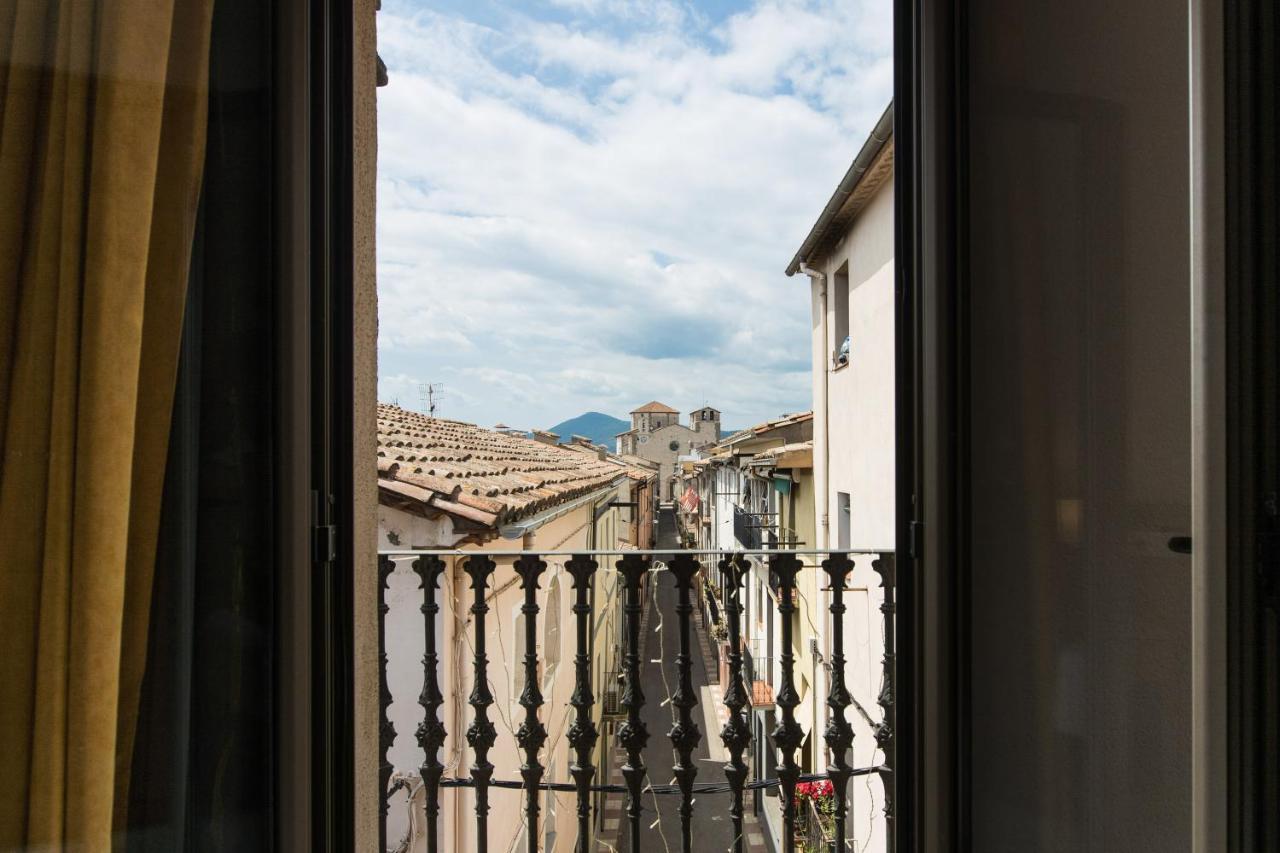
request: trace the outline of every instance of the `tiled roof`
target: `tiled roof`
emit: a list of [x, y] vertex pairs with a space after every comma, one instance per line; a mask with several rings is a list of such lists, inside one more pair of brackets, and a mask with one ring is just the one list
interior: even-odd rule
[[813, 467], [813, 440], [806, 441], [790, 443], [767, 449], [755, 453], [750, 464], [757, 467], [769, 467], [800, 469]]
[[630, 454], [621, 454], [616, 457], [627, 465], [645, 470], [651, 473], [656, 473], [660, 468], [660, 463]]
[[716, 445], [717, 450], [739, 442], [748, 438], [760, 436], [772, 431], [795, 424], [800, 424], [813, 419], [813, 411], [808, 411], [797, 413], [789, 414], [742, 430], [729, 436]]
[[630, 412], [631, 414], [640, 413], [667, 413], [678, 414], [677, 410], [670, 407], [657, 401], [650, 401], [650, 402]]
[[378, 404], [378, 472], [381, 502], [428, 515], [443, 513], [490, 528], [524, 518], [598, 489], [631, 472], [629, 466], [589, 454], [456, 421], [433, 418], [390, 405]]
[[584, 437], [574, 437], [583, 439], [579, 442], [560, 446], [579, 453], [590, 454], [598, 458], [602, 452], [607, 460], [625, 469], [627, 476], [634, 481], [642, 481], [653, 478], [657, 474], [658, 467], [655, 463], [651, 463], [638, 457], [626, 456], [621, 456], [608, 452], [606, 448], [592, 444]]
[[777, 458], [788, 454], [813, 450], [813, 440], [806, 441], [786, 444], [760, 451], [754, 455], [754, 459], [759, 460], [765, 460]]

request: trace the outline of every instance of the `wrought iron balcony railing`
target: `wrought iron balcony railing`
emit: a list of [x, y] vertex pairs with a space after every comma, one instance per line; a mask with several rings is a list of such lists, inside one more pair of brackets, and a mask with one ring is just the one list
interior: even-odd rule
[[735, 539], [744, 546], [747, 552], [760, 549], [762, 544], [761, 535], [761, 528], [759, 524], [757, 515], [746, 511], [735, 504], [733, 508], [733, 529]]
[[[392, 779], [391, 749], [396, 733], [389, 711], [388, 644], [406, 640], [387, 634], [391, 579], [398, 563], [409, 563], [420, 591], [421, 643], [421, 719], [414, 732], [422, 763], [416, 769], [424, 802], [424, 847], [430, 853], [441, 849], [441, 791], [470, 788], [474, 801], [474, 850], [487, 851], [490, 789], [518, 789], [522, 795], [525, 844], [530, 852], [538, 849], [542, 792], [551, 791], [576, 794], [577, 851], [595, 850], [595, 798], [602, 794], [625, 795], [625, 828], [631, 853], [640, 852], [647, 797], [678, 797], [682, 852], [693, 850], [692, 820], [697, 794], [729, 793], [734, 853], [744, 852], [744, 793], [776, 787], [782, 807], [782, 850], [797, 849], [796, 785], [830, 779], [836, 798], [834, 850], [846, 850], [847, 790], [852, 777], [878, 776], [882, 784], [886, 850], [894, 851], [894, 797], [895, 565], [893, 553], [777, 551], [719, 554], [661, 551], [601, 551], [532, 553], [507, 551], [427, 552], [380, 553], [381, 767], [383, 850], [390, 794], [410, 786]], [[883, 641], [879, 720], [871, 727], [880, 761], [858, 768], [849, 763], [855, 733], [846, 713], [853, 701], [847, 682], [844, 625], [846, 583], [858, 558], [866, 559], [880, 579]], [[778, 757], [776, 778], [750, 780], [745, 753], [752, 744], [750, 672], [744, 673], [743, 600], [749, 553], [759, 554], [767, 564], [770, 583], [781, 591], [775, 702], [777, 723], [767, 736]], [[695, 581], [702, 566], [717, 565], [724, 583], [730, 678], [722, 693], [728, 719], [719, 733], [728, 757], [719, 778], [701, 782], [693, 755], [703, 738], [694, 713], [700, 702], [692, 682]], [[569, 781], [547, 780], [543, 757], [549, 734], [543, 718], [545, 678], [538, 654], [539, 615], [539, 581], [551, 559], [561, 559], [572, 584], [572, 674], [572, 724], [567, 729]], [[675, 757], [672, 784], [649, 783], [645, 758], [651, 735], [641, 714], [648, 700], [641, 685], [642, 629], [645, 590], [671, 582], [678, 644], [676, 691], [667, 698], [675, 712], [667, 738]], [[830, 636], [825, 638], [827, 669], [826, 770], [803, 775], [796, 756], [806, 737], [794, 711], [801, 703], [796, 686], [797, 644], [797, 576], [809, 570], [825, 573]], [[494, 757], [509, 761], [513, 756], [490, 756], [496, 740], [487, 626], [493, 594], [519, 592], [523, 675], [517, 703], [524, 712], [497, 707], [496, 714], [518, 720], [519, 778], [495, 778]], [[610, 572], [620, 594], [622, 675], [618, 709], [626, 713], [613, 735], [625, 756], [622, 785], [597, 779], [596, 755], [609, 684], [593, 684], [591, 642], [595, 582]], [[444, 649], [438, 648], [443, 599], [456, 581], [469, 587], [469, 608], [450, 603], [454, 625], [463, 627], [470, 663], [471, 721], [461, 748], [458, 732], [447, 733], [440, 713], [445, 701], [439, 674]], [[462, 759], [443, 763], [441, 753], [448, 737]], [[498, 560], [512, 561], [500, 571]], [[616, 677], [606, 669], [600, 679]]]
[[837, 845], [832, 827], [828, 825], [827, 815], [820, 803], [819, 799], [805, 799], [803, 808], [805, 813], [804, 824], [804, 837], [803, 848], [806, 853], [828, 853], [837, 849]]

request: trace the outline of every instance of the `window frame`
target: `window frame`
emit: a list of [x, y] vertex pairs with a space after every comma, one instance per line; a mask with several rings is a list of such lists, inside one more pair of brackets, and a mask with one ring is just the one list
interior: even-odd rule
[[[896, 527], [899, 579], [898, 771], [895, 776], [899, 844], [902, 851], [970, 850], [969, 662], [967, 511], [967, 294], [968, 92], [967, 0], [895, 0], [894, 68], [897, 488]], [[1263, 424], [1280, 406], [1259, 396], [1261, 373], [1244, 352], [1260, 340], [1280, 338], [1280, 320], [1256, 312], [1263, 286], [1259, 272], [1242, 259], [1259, 257], [1265, 239], [1244, 194], [1273, 168], [1274, 117], [1268, 135], [1248, 101], [1274, 85], [1275, 67], [1239, 48], [1249, 13], [1218, 0], [1193, 0], [1189, 8], [1192, 64], [1188, 90], [1193, 105], [1194, 237], [1197, 263], [1190, 282], [1198, 301], [1199, 379], [1210, 382], [1192, 402], [1202, 429], [1192, 461], [1200, 481], [1200, 512], [1193, 537], [1201, 565], [1192, 642], [1200, 661], [1190, 689], [1196, 706], [1193, 775], [1193, 850], [1251, 850], [1261, 811], [1258, 772], [1275, 772], [1276, 748], [1260, 731], [1264, 705], [1249, 658], [1251, 626], [1261, 604], [1252, 585], [1263, 507], [1246, 478], [1256, 471], [1247, 462], [1259, 436], [1266, 436], [1274, 459], [1275, 423]]]
[[356, 305], [354, 203], [355, 128], [354, 123], [356, 13], [374, 14], [367, 0], [276, 0], [274, 41], [275, 181], [271, 191], [278, 290], [276, 395], [277, 569], [277, 701], [273, 788], [277, 791], [276, 846], [280, 850], [351, 851], [357, 849], [355, 721], [355, 607], [353, 579], [359, 576], [355, 474]]
[[831, 339], [828, 343], [830, 350], [829, 358], [830, 370], [835, 371], [849, 365], [849, 356], [841, 362], [840, 357], [845, 339], [851, 337], [851, 287], [849, 262], [847, 259], [832, 276], [831, 285], [827, 290], [831, 301], [830, 309], [832, 317], [831, 327], [832, 331]]

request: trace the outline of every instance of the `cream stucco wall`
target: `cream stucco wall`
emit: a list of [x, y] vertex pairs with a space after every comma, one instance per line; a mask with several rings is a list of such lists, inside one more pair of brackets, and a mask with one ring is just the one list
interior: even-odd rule
[[377, 311], [375, 236], [377, 157], [375, 0], [357, 0], [353, 4], [353, 123], [354, 127], [353, 198], [353, 408], [355, 420], [351, 479], [354, 495], [353, 529], [342, 534], [350, 537], [354, 555], [353, 576], [353, 619], [354, 833], [356, 850], [376, 850], [378, 834], [378, 655], [376, 597], [370, 593], [377, 588], [376, 549], [377, 484], [372, 460], [376, 459]]

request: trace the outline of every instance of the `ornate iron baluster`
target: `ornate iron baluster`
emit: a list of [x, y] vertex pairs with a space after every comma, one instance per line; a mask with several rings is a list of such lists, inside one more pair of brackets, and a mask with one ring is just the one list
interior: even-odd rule
[[624, 691], [620, 704], [627, 709], [627, 718], [618, 731], [618, 740], [627, 753], [627, 760], [621, 770], [628, 788], [627, 812], [630, 824], [630, 850], [634, 853], [640, 852], [640, 839], [641, 791], [646, 772], [642, 754], [650, 735], [641, 718], [644, 697], [640, 682], [640, 622], [642, 610], [640, 584], [650, 567], [650, 558], [641, 555], [627, 554], [616, 563], [624, 582], [624, 610], [626, 645], [624, 660]]
[[795, 751], [803, 741], [803, 732], [795, 718], [794, 709], [800, 703], [794, 683], [794, 656], [792, 646], [792, 628], [791, 617], [795, 610], [794, 595], [796, 575], [801, 566], [798, 558], [785, 554], [770, 556], [770, 573], [778, 591], [781, 628], [781, 652], [780, 656], [782, 684], [776, 696], [776, 705], [782, 709], [782, 716], [771, 735], [775, 745], [782, 754], [782, 765], [777, 769], [783, 798], [784, 851], [795, 850], [795, 792], [800, 770], [795, 758]]
[[882, 707], [882, 722], [874, 728], [874, 737], [883, 754], [881, 777], [885, 800], [883, 810], [886, 820], [886, 849], [892, 853], [896, 850], [895, 789], [894, 771], [896, 762], [895, 729], [896, 720], [895, 701], [896, 654], [895, 631], [896, 602], [895, 597], [896, 576], [895, 554], [882, 552], [872, 564], [873, 570], [880, 575], [883, 598], [880, 609], [883, 615], [884, 653], [882, 660], [883, 684], [877, 702]]
[[675, 579], [678, 599], [675, 609], [677, 615], [679, 632], [679, 651], [677, 655], [678, 687], [671, 701], [678, 711], [678, 718], [669, 735], [678, 757], [673, 770], [681, 791], [681, 853], [690, 853], [692, 846], [691, 820], [692, 812], [692, 790], [697, 771], [691, 754], [700, 741], [700, 731], [692, 716], [692, 709], [698, 704], [691, 677], [691, 654], [690, 615], [693, 609], [690, 598], [694, 576], [699, 568], [699, 562], [690, 554], [675, 555], [668, 566]]
[[536, 616], [539, 610], [536, 599], [539, 578], [546, 568], [546, 563], [533, 554], [518, 558], [514, 569], [521, 578], [524, 597], [522, 612], [525, 617], [525, 684], [518, 703], [525, 709], [525, 718], [517, 732], [517, 741], [526, 754], [520, 770], [526, 791], [526, 837], [528, 853], [535, 853], [538, 847], [539, 786], [544, 770], [538, 759], [538, 754], [547, 737], [546, 729], [539, 719], [538, 710], [544, 701], [538, 683]]
[[848, 763], [848, 751], [852, 746], [854, 735], [852, 727], [844, 715], [852, 700], [845, 682], [846, 659], [844, 655], [843, 618], [847, 608], [843, 601], [846, 578], [854, 567], [847, 554], [833, 554], [821, 564], [828, 576], [832, 598], [829, 610], [832, 616], [831, 676], [829, 695], [826, 703], [831, 711], [825, 734], [825, 740], [831, 752], [832, 761], [828, 767], [828, 773], [838, 805], [835, 814], [836, 850], [846, 850], [846, 807], [847, 784], [853, 768]]
[[413, 570], [419, 575], [422, 585], [425, 646], [423, 659], [424, 681], [419, 701], [424, 713], [423, 720], [416, 732], [419, 748], [423, 750], [424, 758], [419, 770], [424, 785], [427, 832], [426, 841], [428, 853], [436, 853], [438, 849], [439, 784], [444, 768], [438, 754], [444, 743], [446, 732], [438, 713], [443, 701], [437, 671], [439, 662], [435, 633], [435, 621], [440, 609], [436, 596], [439, 580], [445, 570], [445, 563], [436, 556], [425, 556], [414, 559]]
[[578, 835], [576, 853], [590, 853], [590, 786], [595, 770], [592, 760], [592, 753], [599, 734], [590, 714], [594, 701], [591, 683], [591, 661], [588, 647], [591, 607], [589, 601], [591, 582], [598, 565], [595, 561], [585, 556], [575, 556], [566, 563], [566, 569], [574, 580], [575, 602], [572, 609], [576, 618], [575, 689], [570, 701], [575, 710], [575, 719], [567, 734], [568, 741], [575, 751], [575, 758], [569, 769], [577, 789]]
[[476, 756], [471, 771], [476, 800], [477, 850], [481, 853], [487, 853], [487, 818], [489, 810], [488, 789], [494, 768], [487, 758], [488, 752], [495, 742], [496, 732], [494, 725], [488, 718], [488, 709], [494, 700], [488, 685], [485, 626], [485, 616], [490, 610], [485, 598], [489, 578], [495, 569], [495, 561], [483, 556], [472, 556], [467, 559], [464, 571], [470, 576], [474, 595], [470, 611], [474, 618], [475, 641], [474, 646], [475, 655], [473, 669], [474, 684], [468, 701], [475, 711], [474, 721], [467, 731], [467, 739]]
[[731, 713], [721, 733], [721, 739], [728, 751], [729, 761], [723, 769], [732, 791], [730, 814], [733, 824], [733, 853], [744, 853], [743, 825], [744, 812], [743, 805], [744, 784], [749, 771], [742, 755], [751, 742], [750, 728], [745, 708], [750, 700], [742, 678], [743, 659], [741, 644], [741, 615], [744, 609], [741, 600], [742, 583], [749, 570], [749, 565], [744, 557], [725, 558], [718, 564], [727, 584], [726, 618], [730, 651], [728, 656], [730, 683], [724, 695], [724, 703]]
[[390, 575], [395, 571], [395, 561], [390, 557], [380, 555], [378, 577], [378, 644], [379, 666], [379, 700], [381, 712], [379, 728], [379, 833], [381, 849], [385, 849], [386, 829], [386, 820], [388, 812], [388, 790], [393, 767], [388, 756], [396, 735], [395, 727], [389, 717], [389, 706], [392, 700], [388, 682], [388, 657], [386, 649], [386, 616], [390, 609], [387, 599]]

